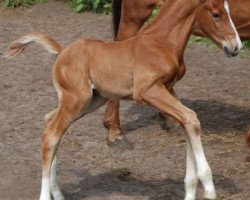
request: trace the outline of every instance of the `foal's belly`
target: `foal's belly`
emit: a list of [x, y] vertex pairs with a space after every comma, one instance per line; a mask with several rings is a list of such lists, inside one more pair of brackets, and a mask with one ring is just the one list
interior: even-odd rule
[[110, 71], [108, 69], [94, 73], [91, 73], [91, 79], [94, 90], [95, 89], [103, 96], [107, 98], [115, 100], [126, 99], [132, 99], [133, 93], [133, 79], [131, 74], [126, 73], [122, 70], [117, 71], [115, 70]]

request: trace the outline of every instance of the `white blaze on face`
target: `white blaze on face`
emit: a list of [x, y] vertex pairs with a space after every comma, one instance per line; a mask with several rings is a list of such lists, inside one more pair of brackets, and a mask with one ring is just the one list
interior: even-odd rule
[[225, 10], [227, 11], [230, 22], [231, 25], [236, 35], [236, 36], [235, 40], [236, 39], [239, 50], [243, 48], [241, 47], [243, 46], [241, 40], [234, 24], [232, 20], [230, 15], [230, 11], [229, 6], [227, 0], [225, 0], [224, 3]]

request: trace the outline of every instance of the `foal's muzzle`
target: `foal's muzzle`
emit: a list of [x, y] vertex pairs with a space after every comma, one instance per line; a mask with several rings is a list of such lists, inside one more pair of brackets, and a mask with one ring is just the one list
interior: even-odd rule
[[238, 54], [241, 50], [243, 46], [241, 40], [238, 38], [234, 38], [236, 39], [233, 39], [229, 41], [224, 41], [223, 44], [223, 48], [226, 55], [226, 56], [230, 57], [234, 57], [238, 55]]

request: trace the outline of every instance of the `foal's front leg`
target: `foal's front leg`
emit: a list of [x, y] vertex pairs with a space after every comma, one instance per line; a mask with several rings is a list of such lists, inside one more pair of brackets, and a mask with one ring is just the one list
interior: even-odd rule
[[[164, 85], [159, 83], [156, 83], [147, 90], [143, 92], [138, 94], [135, 98], [139, 103], [147, 104], [152, 106], [156, 108], [165, 113], [170, 115], [180, 122], [185, 129], [187, 133], [189, 139], [187, 149], [191, 146], [194, 156], [194, 160], [192, 157], [192, 153], [190, 149], [188, 149], [187, 160], [187, 173], [185, 181], [186, 189], [186, 200], [194, 200], [195, 191], [197, 183], [196, 177], [194, 175], [196, 170], [195, 165], [196, 163], [197, 171], [197, 175], [203, 185], [205, 190], [204, 197], [208, 199], [216, 199], [216, 194], [212, 178], [212, 173], [210, 168], [205, 157], [201, 141], [200, 132], [200, 123], [194, 111], [191, 110], [185, 106], [179, 101], [166, 89]], [[195, 164], [193, 163], [195, 159]]]
[[[166, 114], [167, 113], [160, 112], [159, 114], [161, 118], [163, 118], [164, 121], [163, 128], [164, 129], [172, 133], [182, 133], [183, 129], [183, 128], [180, 123], [180, 122], [176, 120], [176, 119], [171, 116]], [[176, 95], [174, 88], [173, 90], [172, 88], [171, 93], [177, 100], [179, 100], [177, 94]]]
[[[161, 113], [160, 114], [165, 120], [165, 125], [167, 130], [174, 133], [178, 132], [182, 132], [182, 130], [183, 130], [179, 121], [178, 121], [174, 118], [168, 115], [169, 116], [164, 116], [167, 114]], [[186, 71], [186, 67], [182, 56], [181, 60], [180, 60], [178, 73], [177, 78], [176, 80], [178, 81], [182, 79], [184, 76]], [[179, 99], [173, 87], [174, 87], [174, 84], [173, 84], [170, 91], [173, 97], [174, 97], [179, 100]], [[166, 88], [168, 88], [168, 85], [166, 85]]]

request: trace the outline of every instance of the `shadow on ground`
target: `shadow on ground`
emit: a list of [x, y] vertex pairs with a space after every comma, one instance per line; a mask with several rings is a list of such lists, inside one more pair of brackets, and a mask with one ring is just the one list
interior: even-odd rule
[[[245, 108], [236, 106], [235, 105], [227, 104], [212, 100], [195, 100], [181, 99], [182, 103], [196, 112], [199, 119], [201, 123], [203, 132], [223, 133], [228, 132], [234, 133], [235, 132], [241, 132], [245, 131], [250, 123], [250, 111]], [[128, 110], [124, 113], [125, 117], [130, 117], [134, 115], [138, 115], [137, 116], [136, 120], [130, 122], [123, 125], [122, 128], [128, 133], [130, 131], [151, 126], [151, 125], [155, 125], [160, 123], [164, 123], [164, 121], [159, 115], [157, 111], [149, 107], [145, 107], [135, 104]]]
[[[154, 180], [150, 181], [140, 180], [135, 178], [129, 173], [123, 176], [117, 176], [117, 172], [112, 172], [96, 175], [93, 176], [86, 172], [82, 171], [70, 171], [69, 173], [77, 177], [79, 181], [74, 183], [64, 184], [63, 189], [66, 199], [76, 200], [88, 197], [101, 197], [104, 199], [109, 196], [113, 194], [121, 194], [127, 196], [136, 197], [141, 196], [147, 197], [151, 200], [167, 200], [180, 200], [184, 198], [184, 187], [183, 180], [177, 180], [169, 178], [162, 180]], [[222, 189], [224, 192], [232, 194], [231, 195], [239, 193], [240, 191], [232, 180], [224, 177], [221, 175], [214, 175], [215, 185], [217, 189]]]

